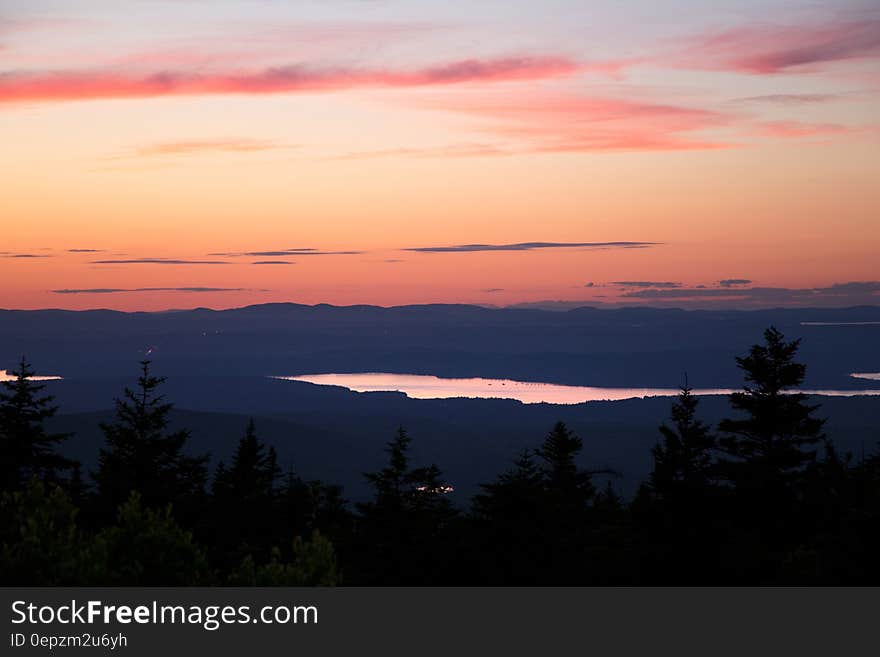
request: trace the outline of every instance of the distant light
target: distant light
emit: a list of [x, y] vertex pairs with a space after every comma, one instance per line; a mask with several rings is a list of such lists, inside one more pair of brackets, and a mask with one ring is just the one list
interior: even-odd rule
[[435, 494], [446, 494], [454, 491], [454, 487], [447, 485], [443, 485], [435, 487], [420, 486], [416, 489], [421, 492], [427, 492]]

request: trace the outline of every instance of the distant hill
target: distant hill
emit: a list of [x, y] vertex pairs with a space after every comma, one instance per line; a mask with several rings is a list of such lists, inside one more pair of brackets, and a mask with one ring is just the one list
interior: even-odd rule
[[148, 313], [125, 313], [106, 310], [78, 311], [0, 311], [0, 368], [11, 366], [25, 353], [40, 371], [71, 377], [128, 375], [147, 351], [161, 372], [174, 375], [255, 376], [313, 373], [378, 371], [455, 376], [478, 376], [598, 386], [676, 386], [686, 371], [692, 384], [699, 387], [735, 387], [741, 382], [733, 358], [761, 338], [761, 331], [772, 323], [790, 337], [803, 337], [801, 356], [809, 366], [807, 388], [867, 388], [871, 382], [853, 380], [847, 375], [854, 371], [880, 371], [880, 325], [854, 322], [880, 322], [880, 306], [834, 309], [776, 309], [745, 311], [706, 311], [650, 308], [600, 309], [584, 307], [561, 312], [462, 305], [426, 305], [394, 307], [266, 304], [221, 311], [201, 309]]

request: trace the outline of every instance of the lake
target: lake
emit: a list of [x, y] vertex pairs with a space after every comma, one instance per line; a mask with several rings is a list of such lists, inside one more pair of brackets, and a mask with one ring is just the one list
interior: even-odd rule
[[[272, 378], [323, 385], [340, 386], [358, 392], [396, 391], [417, 399], [470, 398], [494, 398], [513, 399], [528, 403], [574, 404], [590, 401], [609, 401], [658, 396], [676, 396], [680, 391], [676, 388], [621, 388], [574, 386], [503, 379], [471, 378], [444, 378], [428, 375], [381, 373], [340, 373], [336, 374], [310, 374], [294, 376], [277, 376]], [[831, 396], [880, 395], [880, 390], [804, 390], [804, 393]], [[718, 388], [705, 388], [692, 391], [698, 395], [719, 395], [728, 394], [734, 390]]]
[[[33, 381], [42, 381], [59, 380], [63, 377], [57, 376], [33, 376], [28, 378]], [[16, 377], [12, 375], [6, 370], [0, 370], [0, 382], [5, 381], [10, 381], [15, 380]]]

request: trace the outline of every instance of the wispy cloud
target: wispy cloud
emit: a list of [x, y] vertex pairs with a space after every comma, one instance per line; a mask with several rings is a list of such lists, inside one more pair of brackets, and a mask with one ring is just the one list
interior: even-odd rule
[[841, 134], [855, 131], [855, 129], [838, 124], [826, 123], [810, 123], [795, 121], [768, 121], [757, 124], [756, 129], [757, 134], [764, 136], [782, 138], [792, 138]]
[[788, 106], [796, 106], [816, 104], [831, 101], [839, 98], [839, 96], [832, 94], [772, 94], [747, 97], [736, 99], [736, 102], [766, 104]]
[[105, 294], [128, 293], [159, 292], [209, 293], [226, 292], [254, 291], [247, 288], [194, 287], [145, 287], [143, 288], [98, 288], [76, 289], [61, 289], [51, 290], [52, 293], [57, 294], [71, 295], [78, 294]]
[[483, 121], [476, 128], [513, 143], [505, 147], [496, 146], [504, 155], [513, 152], [549, 152], [655, 151], [716, 149], [731, 147], [726, 141], [697, 135], [700, 131], [731, 126], [739, 119], [727, 112], [662, 102], [569, 94], [536, 88], [526, 95], [507, 91], [483, 91], [479, 93], [435, 94], [407, 101], [412, 106], [433, 111], [445, 111], [473, 116]]
[[225, 261], [204, 260], [169, 259], [167, 258], [134, 258], [132, 259], [120, 259], [96, 260], [90, 261], [94, 264], [146, 264], [169, 265], [224, 265], [231, 264]]
[[95, 253], [104, 252], [103, 249], [79, 248], [73, 248], [71, 249], [67, 249], [67, 253]]
[[292, 265], [296, 263], [292, 261], [274, 260], [263, 260], [261, 261], [255, 261], [250, 264], [255, 265]]
[[512, 155], [516, 154], [516, 150], [496, 144], [488, 143], [465, 143], [437, 147], [423, 148], [410, 147], [365, 151], [354, 151], [327, 158], [333, 160], [350, 160], [391, 157], [436, 158], [461, 158], [495, 156]]
[[544, 249], [575, 248], [597, 249], [618, 248], [646, 248], [660, 244], [655, 242], [588, 242], [576, 243], [554, 242], [524, 242], [526, 243], [503, 244], [473, 244], [442, 246], [412, 247], [402, 250], [426, 253], [451, 253], [497, 251], [524, 251]]
[[105, 70], [76, 71], [8, 72], [0, 74], [0, 102], [44, 102], [95, 99], [228, 94], [268, 94], [331, 91], [358, 88], [393, 88], [535, 80], [572, 75], [582, 69], [577, 62], [562, 56], [524, 56], [489, 59], [464, 59], [411, 70], [393, 70], [358, 68], [323, 68], [301, 64], [278, 66], [250, 72], [237, 71], [202, 73], [196, 70], [165, 70], [147, 75]]
[[682, 283], [665, 281], [615, 281], [610, 284], [623, 287], [634, 288], [680, 288]]
[[728, 286], [715, 288], [699, 287], [676, 289], [647, 289], [630, 291], [623, 294], [622, 298], [658, 301], [686, 302], [695, 301], [714, 301], [735, 302], [745, 306], [768, 305], [772, 304], [791, 305], [829, 304], [834, 305], [848, 304], [852, 305], [875, 304], [880, 300], [880, 281], [854, 281], [834, 284], [826, 287], [802, 288]]
[[25, 259], [44, 258], [48, 258], [53, 257], [49, 254], [43, 254], [21, 253], [12, 253], [6, 252], [4, 253], [0, 253], [0, 257], [7, 258]]
[[730, 287], [748, 285], [752, 283], [752, 281], [748, 279], [738, 279], [732, 278], [730, 279], [724, 279], [719, 281], [719, 285], [723, 287]]
[[358, 255], [364, 253], [360, 251], [343, 250], [339, 251], [325, 251], [313, 248], [290, 248], [288, 249], [282, 249], [259, 251], [233, 252], [218, 252], [206, 254], [210, 256], [235, 257], [273, 257], [296, 256], [313, 256], [336, 255]]
[[880, 55], [880, 20], [867, 18], [863, 20], [834, 21], [797, 25], [748, 25], [693, 38], [684, 50], [673, 58], [673, 62], [685, 68], [719, 70], [762, 75], [812, 70], [823, 65], [858, 58], [873, 58]]
[[280, 149], [296, 148], [294, 146], [270, 140], [253, 139], [242, 137], [221, 137], [223, 138], [196, 140], [188, 140], [161, 142], [139, 146], [134, 149], [129, 157], [155, 157], [188, 155], [206, 152], [211, 153], [249, 153]]

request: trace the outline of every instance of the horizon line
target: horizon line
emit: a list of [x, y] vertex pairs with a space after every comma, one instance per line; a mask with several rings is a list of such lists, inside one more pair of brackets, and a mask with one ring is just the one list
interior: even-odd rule
[[[605, 303], [592, 300], [588, 301], [574, 301], [545, 299], [536, 301], [523, 301], [502, 305], [459, 302], [433, 302], [385, 305], [368, 303], [338, 304], [323, 302], [311, 304], [292, 301], [267, 302], [218, 308], [203, 306], [195, 306], [187, 308], [171, 308], [156, 310], [121, 310], [104, 307], [85, 308], [77, 309], [55, 307], [35, 308], [10, 308], [0, 307], [0, 312], [65, 312], [74, 313], [97, 312], [109, 312], [121, 314], [153, 314], [176, 313], [200, 311], [223, 312], [261, 308], [271, 306], [285, 306], [315, 309], [321, 307], [340, 309], [367, 308], [386, 310], [406, 308], [443, 307], [464, 307], [485, 310], [509, 310], [545, 312], [559, 314], [586, 308], [597, 310], [622, 310], [633, 309], [696, 312], [754, 312], [778, 310], [792, 311], [797, 310], [840, 311], [864, 308], [880, 310], [880, 304], [864, 304], [832, 306], [795, 306], [773, 305], [750, 307], [684, 307], [680, 305], [654, 305], [635, 302], [631, 303]], [[559, 309], [541, 308], [539, 304], [560, 304]]]

